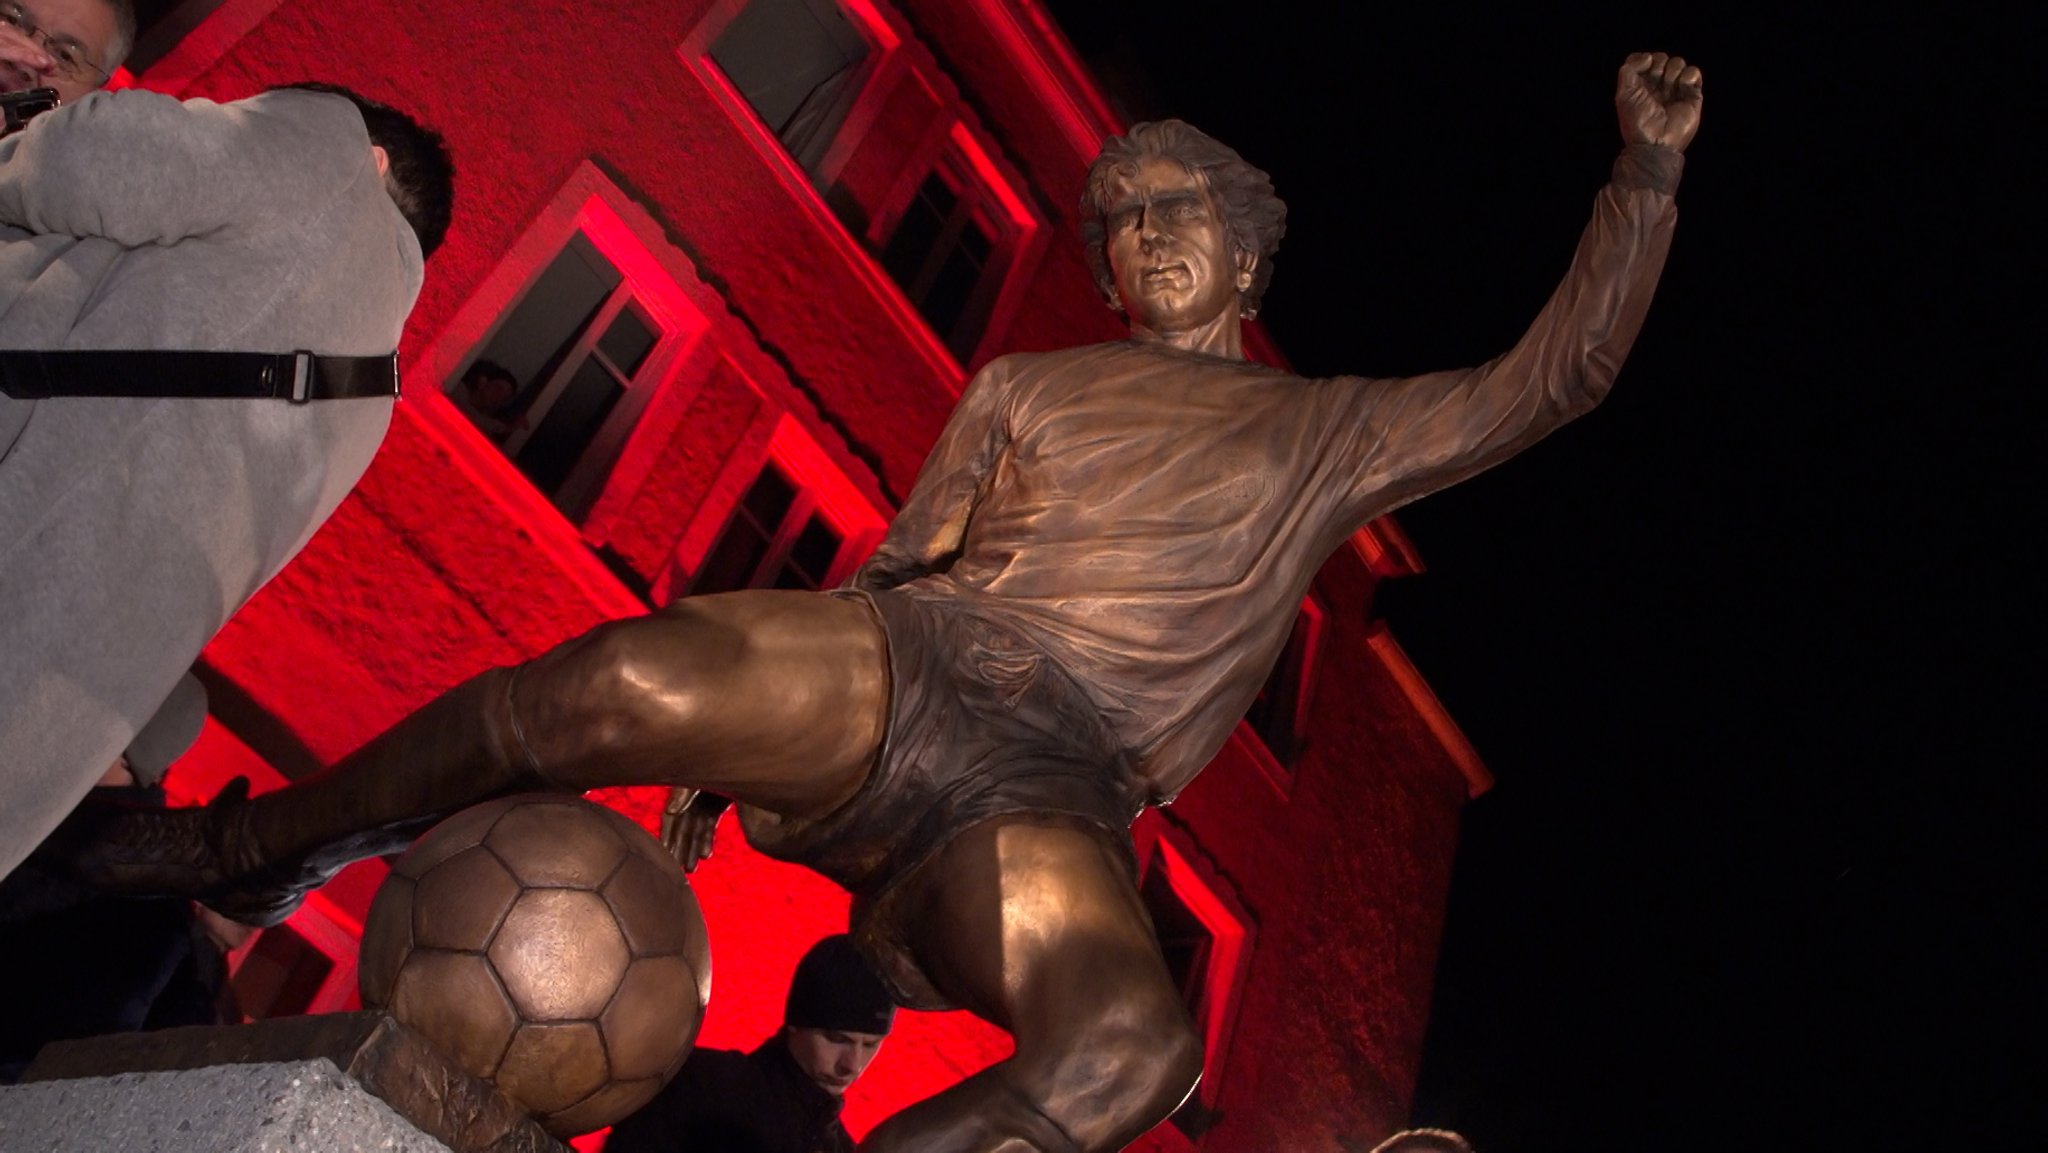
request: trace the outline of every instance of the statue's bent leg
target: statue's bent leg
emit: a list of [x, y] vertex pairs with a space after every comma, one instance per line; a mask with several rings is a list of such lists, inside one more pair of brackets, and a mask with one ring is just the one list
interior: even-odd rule
[[912, 953], [934, 985], [972, 1011], [1013, 1033], [1015, 1055], [883, 1123], [862, 1144], [863, 1153], [999, 1153], [1118, 1150], [1165, 1118], [1186, 1099], [1201, 1071], [1201, 1046], [1126, 867], [1098, 835], [1074, 820], [1021, 816], [988, 820], [954, 840], [914, 881], [920, 914], [911, 933]]
[[886, 729], [889, 692], [886, 643], [867, 602], [802, 592], [758, 590], [680, 600], [648, 617], [601, 627], [522, 666], [513, 696], [520, 748], [531, 768], [562, 786], [582, 790], [606, 785], [663, 784], [697, 787], [788, 816], [811, 818], [830, 812], [859, 789], [876, 755]]
[[880, 629], [865, 604], [800, 592], [746, 592], [688, 600], [643, 617], [607, 623], [518, 667], [487, 671], [443, 694], [326, 771], [251, 801], [231, 793], [204, 809], [128, 812], [82, 811], [53, 837], [55, 853], [88, 883], [109, 892], [192, 896], [251, 924], [282, 920], [305, 894], [350, 861], [398, 850], [439, 817], [493, 796], [530, 789], [583, 790], [604, 785], [677, 784], [714, 789], [759, 806], [806, 815], [827, 811], [859, 788], [886, 725], [887, 677]]

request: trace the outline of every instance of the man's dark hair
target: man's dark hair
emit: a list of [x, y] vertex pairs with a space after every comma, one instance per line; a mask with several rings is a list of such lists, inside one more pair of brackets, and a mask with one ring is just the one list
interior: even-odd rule
[[279, 86], [283, 89], [329, 93], [349, 99], [360, 111], [372, 143], [386, 151], [389, 165], [385, 183], [393, 200], [417, 236], [423, 257], [430, 256], [440, 245], [451, 223], [453, 203], [454, 164], [442, 136], [407, 114], [338, 85], [318, 82], [302, 82]]
[[498, 362], [488, 359], [478, 359], [463, 373], [461, 380], [464, 385], [473, 389], [488, 379], [500, 379], [511, 383], [516, 387], [519, 381], [513, 372]]
[[1115, 302], [1115, 283], [1106, 252], [1107, 181], [1114, 172], [1128, 172], [1144, 157], [1159, 156], [1177, 161], [1203, 180], [1221, 209], [1230, 241], [1240, 250], [1258, 256], [1250, 286], [1242, 293], [1242, 313], [1247, 319], [1255, 315], [1272, 275], [1272, 261], [1285, 230], [1286, 206], [1275, 194], [1270, 178], [1230, 148], [1182, 121], [1170, 119], [1133, 125], [1124, 136], [1108, 138], [1089, 170], [1081, 202], [1081, 229], [1089, 264], [1103, 297]]

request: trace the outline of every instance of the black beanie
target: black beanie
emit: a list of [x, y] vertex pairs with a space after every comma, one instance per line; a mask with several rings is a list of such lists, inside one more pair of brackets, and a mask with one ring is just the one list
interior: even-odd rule
[[783, 1023], [791, 1027], [875, 1034], [889, 1033], [896, 1008], [888, 992], [844, 933], [819, 940], [801, 959], [790, 984]]

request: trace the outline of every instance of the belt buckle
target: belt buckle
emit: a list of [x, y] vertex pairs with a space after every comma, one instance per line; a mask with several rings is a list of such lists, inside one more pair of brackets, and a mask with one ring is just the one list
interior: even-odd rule
[[314, 370], [314, 357], [309, 351], [298, 351], [293, 354], [293, 374], [289, 401], [294, 404], [305, 404], [313, 398]]

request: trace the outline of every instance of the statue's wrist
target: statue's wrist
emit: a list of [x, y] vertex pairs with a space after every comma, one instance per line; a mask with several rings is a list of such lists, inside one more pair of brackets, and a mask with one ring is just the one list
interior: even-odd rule
[[1683, 171], [1684, 157], [1680, 150], [1645, 142], [1629, 142], [1614, 162], [1611, 181], [1617, 188], [1650, 190], [1669, 195], [1674, 194]]

